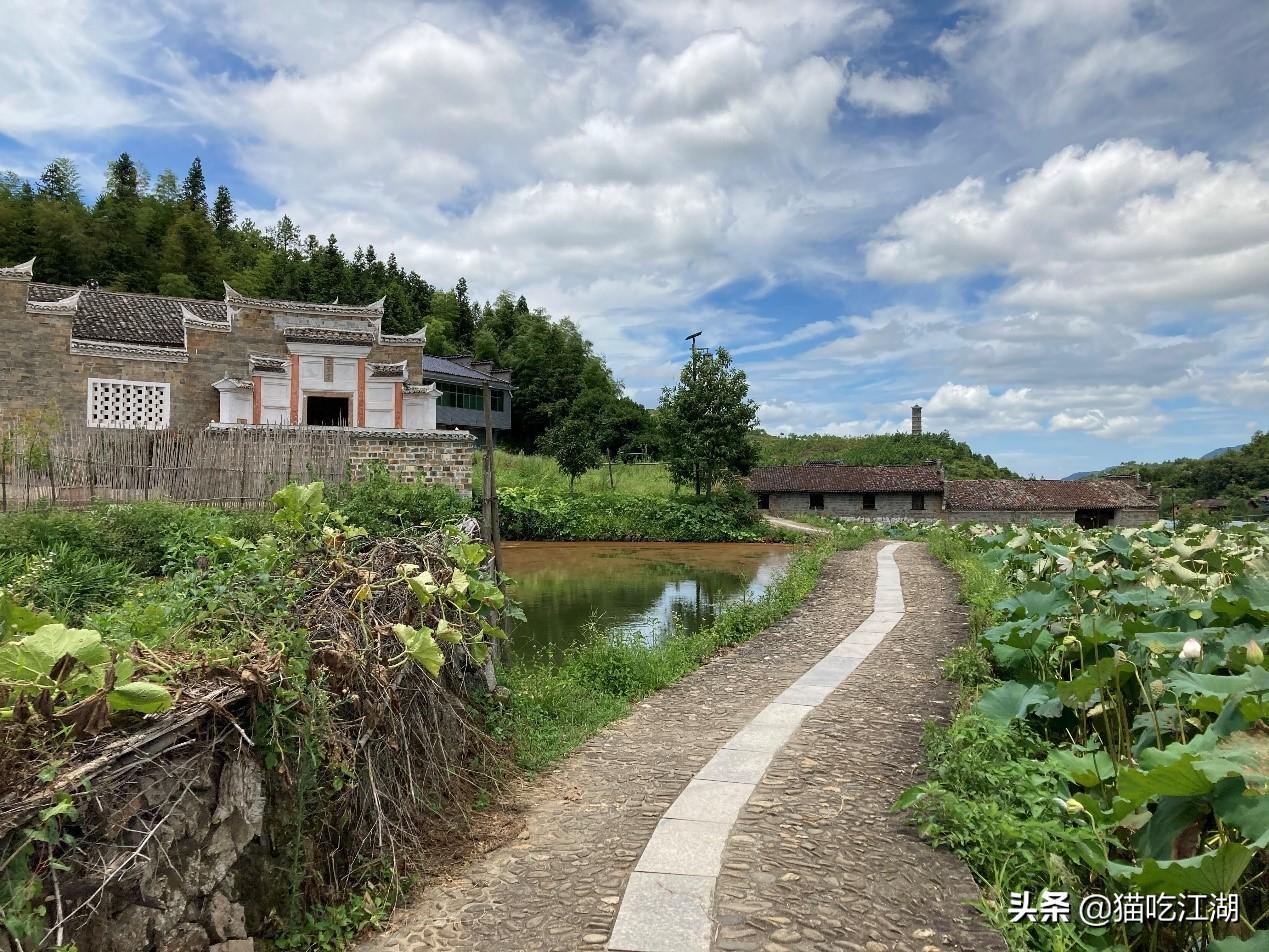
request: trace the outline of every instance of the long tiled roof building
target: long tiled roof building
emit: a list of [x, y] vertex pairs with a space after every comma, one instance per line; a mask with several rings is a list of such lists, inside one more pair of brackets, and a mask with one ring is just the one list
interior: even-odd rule
[[382, 331], [383, 299], [365, 306], [265, 300], [242, 295], [226, 284], [223, 301], [209, 301], [58, 286], [34, 281], [34, 262], [0, 268], [0, 322], [10, 343], [0, 382], [0, 420], [54, 407], [68, 421], [81, 420], [91, 427], [202, 428], [212, 425], [350, 426], [381, 430], [483, 429], [485, 387], [490, 389], [493, 425], [500, 430], [511, 427], [511, 374], [465, 356], [442, 358], [424, 354], [425, 334], [395, 335]]
[[1013, 523], [1039, 519], [1073, 522], [1089, 527], [1108, 525], [1146, 525], [1158, 519], [1158, 498], [1134, 476], [1119, 476], [1077, 481], [1030, 479], [947, 480], [939, 463], [909, 466], [856, 466], [822, 463], [756, 468], [749, 477], [749, 487], [757, 497], [759, 507], [777, 513], [811, 512], [846, 518], [883, 520], [936, 519], [951, 522]]

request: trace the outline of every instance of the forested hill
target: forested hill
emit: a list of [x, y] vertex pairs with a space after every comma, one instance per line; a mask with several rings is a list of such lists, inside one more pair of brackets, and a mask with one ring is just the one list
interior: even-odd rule
[[1269, 488], [1269, 433], [1257, 432], [1248, 443], [1214, 455], [1209, 454], [1201, 458], [1182, 458], [1160, 463], [1125, 462], [1106, 471], [1113, 473], [1137, 472], [1161, 492], [1163, 508], [1167, 512], [1175, 505], [1184, 505], [1199, 499], [1224, 498], [1230, 503], [1227, 515], [1235, 517], [1252, 513], [1249, 499]]
[[219, 299], [226, 281], [243, 294], [273, 299], [364, 304], [385, 297], [384, 330], [404, 334], [426, 326], [428, 352], [436, 355], [471, 354], [513, 371], [516, 387], [515, 427], [505, 440], [513, 448], [534, 449], [544, 431], [579, 405], [593, 414], [631, 415], [634, 403], [623, 397], [609, 369], [569, 319], [558, 320], [505, 291], [481, 303], [461, 278], [453, 289], [437, 288], [415, 272], [404, 269], [391, 252], [385, 259], [371, 246], [346, 253], [332, 234], [323, 243], [314, 234], [304, 236], [287, 216], [267, 228], [235, 214], [233, 196], [221, 185], [210, 198], [202, 164], [196, 157], [182, 180], [167, 170], [152, 180], [125, 152], [107, 166], [105, 189], [92, 201], [84, 196], [77, 167], [67, 158], [56, 159], [34, 182], [0, 170], [0, 265], [7, 266], [37, 257], [36, 276], [39, 281], [78, 286], [94, 281], [103, 289]]
[[965, 443], [953, 439], [947, 432], [916, 435], [901, 433], [854, 437], [822, 435], [801, 436], [797, 435], [778, 436], [762, 432], [755, 436], [761, 465], [787, 465], [815, 461], [830, 461], [854, 465], [879, 465], [918, 464], [933, 458], [943, 462], [947, 475], [952, 478], [977, 478], [1012, 477], [1018, 475], [996, 464], [990, 456], [976, 453]]

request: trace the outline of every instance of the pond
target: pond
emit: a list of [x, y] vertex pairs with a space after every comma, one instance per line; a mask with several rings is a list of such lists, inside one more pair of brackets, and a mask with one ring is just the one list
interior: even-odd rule
[[738, 599], [759, 597], [789, 563], [794, 549], [784, 545], [709, 543], [512, 542], [504, 545], [504, 569], [515, 581], [512, 593], [520, 600], [528, 620], [516, 626], [511, 646], [513, 657], [558, 656], [566, 646], [579, 640], [593, 618], [602, 627], [653, 642], [663, 638], [675, 619], [688, 631], [710, 624], [721, 607]]

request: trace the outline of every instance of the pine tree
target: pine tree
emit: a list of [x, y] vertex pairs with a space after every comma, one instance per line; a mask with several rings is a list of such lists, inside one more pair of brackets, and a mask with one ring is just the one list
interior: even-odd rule
[[69, 158], [59, 157], [47, 165], [39, 179], [39, 195], [55, 202], [83, 204], [79, 194], [80, 186], [80, 178], [77, 168]]
[[40, 260], [42, 277], [52, 282], [79, 285], [91, 276], [92, 265], [90, 219], [79, 195], [79, 172], [71, 161], [63, 157], [52, 161], [41, 174], [34, 206], [35, 241], [32, 253]]
[[121, 153], [117, 159], [107, 165], [106, 190], [103, 197], [122, 202], [139, 203], [141, 198], [140, 181], [141, 175], [139, 169], [126, 151]]
[[453, 336], [459, 348], [469, 353], [473, 346], [475, 333], [476, 320], [468, 295], [468, 287], [465, 278], [460, 277], [454, 289], [456, 308], [455, 318], [453, 324]]
[[123, 152], [117, 159], [108, 164], [105, 190], [99, 200], [93, 216], [95, 233], [101, 253], [101, 262], [96, 276], [104, 286], [121, 290], [149, 290], [149, 277], [145, 264], [146, 250], [144, 233], [140, 226], [142, 207], [139, 170], [127, 152]]
[[212, 211], [212, 220], [214, 231], [219, 242], [223, 245], [227, 244], [231, 239], [236, 219], [232, 197], [227, 187], [222, 185], [218, 187]]
[[193, 160], [184, 181], [181, 192], [182, 199], [190, 211], [206, 216], [208, 208], [206, 184], [200, 158], [196, 156]]

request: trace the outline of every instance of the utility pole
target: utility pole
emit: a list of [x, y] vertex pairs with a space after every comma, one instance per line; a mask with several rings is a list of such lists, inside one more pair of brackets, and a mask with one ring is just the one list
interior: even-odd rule
[[[697, 339], [704, 332], [698, 331], [687, 336], [685, 340], [690, 341], [692, 358], [691, 356], [692, 376], [695, 381], [696, 371], [695, 357], [697, 350]], [[701, 495], [701, 483], [700, 464], [699, 459], [694, 462], [694, 489], [697, 496]]]
[[[503, 563], [496, 491], [494, 430], [492, 424], [492, 392], [490, 384], [486, 382], [483, 387], [484, 435], [484, 444], [482, 483], [482, 516], [484, 541], [491, 544], [495, 571], [499, 579], [499, 588], [506, 594], [501, 578]], [[482, 672], [487, 690], [494, 691], [497, 687], [495, 668], [498, 652], [497, 640], [491, 642]], [[501, 624], [503, 620], [499, 612], [494, 614], [494, 623]]]

